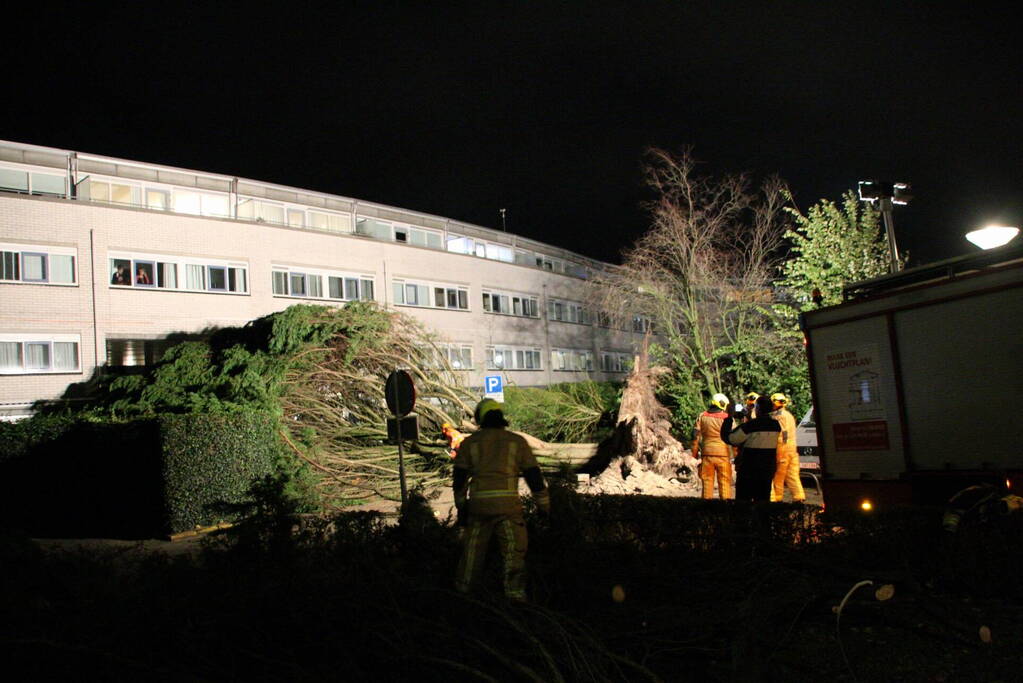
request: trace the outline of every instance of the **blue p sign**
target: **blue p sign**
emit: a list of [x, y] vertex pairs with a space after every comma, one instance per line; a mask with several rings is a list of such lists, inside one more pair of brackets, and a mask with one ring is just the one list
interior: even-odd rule
[[485, 376], [484, 387], [484, 391], [486, 395], [497, 394], [503, 393], [503, 385], [501, 375], [495, 376]]

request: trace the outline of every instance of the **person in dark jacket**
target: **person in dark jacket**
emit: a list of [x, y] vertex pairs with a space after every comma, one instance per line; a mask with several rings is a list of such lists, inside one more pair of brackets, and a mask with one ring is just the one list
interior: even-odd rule
[[783, 433], [778, 422], [770, 416], [773, 406], [770, 398], [766, 396], [759, 396], [756, 403], [756, 417], [731, 431], [728, 436], [729, 443], [742, 447], [741, 463], [738, 468], [735, 500], [770, 501], [772, 482], [776, 467], [776, 452]]

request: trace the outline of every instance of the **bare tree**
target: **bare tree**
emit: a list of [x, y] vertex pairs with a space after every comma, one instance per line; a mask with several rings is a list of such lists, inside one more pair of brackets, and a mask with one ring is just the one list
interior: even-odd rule
[[662, 388], [675, 395], [684, 415], [701, 410], [707, 393], [742, 390], [734, 367], [772, 347], [770, 318], [771, 286], [785, 229], [786, 187], [778, 178], [769, 178], [757, 189], [746, 175], [733, 175], [716, 178], [696, 174], [696, 163], [688, 149], [678, 156], [660, 149], [649, 150], [644, 179], [657, 196], [647, 205], [652, 221], [651, 227], [624, 256], [622, 267], [597, 274], [595, 281], [602, 296], [601, 308], [620, 321], [631, 320], [634, 315], [643, 315], [653, 323], [655, 335], [663, 342], [663, 358], [673, 375], [662, 379]]

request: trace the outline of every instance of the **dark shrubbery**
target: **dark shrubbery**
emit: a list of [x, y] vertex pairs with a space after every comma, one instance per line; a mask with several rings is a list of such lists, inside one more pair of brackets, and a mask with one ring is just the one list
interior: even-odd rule
[[84, 537], [147, 538], [180, 531], [232, 517], [230, 505], [245, 501], [253, 484], [280, 471], [275, 417], [258, 411], [213, 415], [181, 414], [125, 421], [91, 421], [67, 417], [41, 416], [15, 423], [0, 423], [0, 524], [40, 537]]

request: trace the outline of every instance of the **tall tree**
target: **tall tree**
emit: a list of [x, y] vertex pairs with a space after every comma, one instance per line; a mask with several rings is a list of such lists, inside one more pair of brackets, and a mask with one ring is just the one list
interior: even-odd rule
[[785, 207], [795, 221], [795, 226], [785, 233], [785, 237], [790, 243], [790, 257], [782, 263], [780, 286], [788, 289], [797, 310], [807, 310], [815, 305], [812, 299], [813, 290], [818, 288], [822, 296], [822, 305], [833, 305], [841, 302], [843, 287], [849, 283], [885, 274], [889, 267], [889, 251], [881, 226], [879, 212], [870, 205], [859, 200], [853, 190], [844, 193], [839, 204], [823, 198], [804, 214], [792, 206]]
[[776, 365], [763, 359], [777, 352], [776, 326], [772, 324], [772, 279], [778, 268], [777, 255], [785, 231], [787, 191], [780, 179], [770, 178], [757, 188], [745, 175], [713, 177], [697, 174], [696, 163], [688, 150], [678, 155], [654, 148], [648, 152], [644, 178], [657, 197], [648, 204], [652, 227], [623, 256], [623, 265], [596, 278], [603, 295], [602, 309], [628, 325], [636, 314], [649, 319], [663, 344], [663, 359], [673, 372], [660, 384], [678, 403], [677, 417], [687, 421], [703, 409], [708, 394], [724, 390], [738, 396], [750, 380], [760, 392], [774, 387], [754, 369]]

